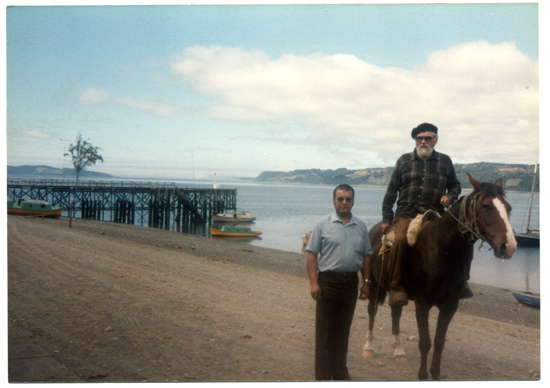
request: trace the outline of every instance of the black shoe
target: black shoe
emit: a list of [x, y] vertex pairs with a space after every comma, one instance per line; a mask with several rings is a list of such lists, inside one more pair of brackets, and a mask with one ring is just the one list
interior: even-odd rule
[[349, 373], [346, 374], [342, 376], [339, 376], [335, 375], [333, 380], [336, 381], [352, 381], [351, 377], [350, 377]]

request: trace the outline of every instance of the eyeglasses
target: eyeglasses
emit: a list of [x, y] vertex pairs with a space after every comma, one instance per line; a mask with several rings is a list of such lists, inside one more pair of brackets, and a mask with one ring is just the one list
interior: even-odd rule
[[336, 200], [341, 203], [344, 203], [342, 202], [347, 201], [349, 203], [353, 202], [353, 198], [347, 197], [337, 197]]
[[417, 140], [415, 141], [422, 142], [424, 139], [426, 142], [430, 142], [435, 138], [431, 136], [418, 136], [415, 139]]

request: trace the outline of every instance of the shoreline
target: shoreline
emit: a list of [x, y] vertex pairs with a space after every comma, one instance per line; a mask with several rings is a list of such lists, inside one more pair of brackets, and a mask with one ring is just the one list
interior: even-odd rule
[[[94, 233], [99, 231], [100, 234], [135, 242], [154, 244], [156, 247], [169, 249], [196, 255], [213, 260], [223, 260], [218, 257], [223, 251], [230, 255], [224, 259], [229, 262], [307, 279], [305, 254], [245, 244], [220, 238], [213, 238], [143, 226], [117, 223], [106, 221], [98, 221], [72, 218], [73, 228]], [[510, 289], [471, 283], [470, 284], [475, 297], [460, 301], [458, 312], [499, 321], [523, 325], [534, 328], [540, 329], [540, 311], [520, 304], [514, 298]], [[61, 222], [68, 225], [68, 218], [63, 217], [52, 222]], [[154, 242], [150, 242], [143, 236], [147, 234], [154, 237]], [[247, 253], [253, 253], [262, 257], [261, 262]], [[415, 305], [412, 300], [410, 304]], [[47, 222], [53, 220], [43, 220]]]
[[[158, 229], [100, 221], [72, 219], [73, 228], [68, 228], [68, 218], [48, 219], [8, 216], [8, 365], [10, 382], [166, 382], [313, 381], [314, 327], [315, 304], [310, 297], [304, 255]], [[442, 367], [445, 380], [540, 380], [540, 311], [516, 303], [509, 291], [471, 284], [475, 297], [462, 303], [449, 328]], [[402, 341], [409, 363], [401, 364], [393, 361], [391, 343], [391, 320], [387, 303], [380, 305], [376, 323], [376, 357], [368, 361], [361, 356], [368, 324], [367, 304], [359, 301], [352, 327], [348, 364], [353, 379], [360, 381], [417, 381], [418, 354], [414, 302], [404, 308], [401, 323]], [[430, 320], [437, 317], [433, 308]]]

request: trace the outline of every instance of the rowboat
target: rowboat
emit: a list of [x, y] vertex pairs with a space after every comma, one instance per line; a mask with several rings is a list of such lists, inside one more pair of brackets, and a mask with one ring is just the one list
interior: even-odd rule
[[515, 297], [518, 302], [530, 307], [534, 307], [535, 308], [540, 309], [540, 296], [541, 295], [528, 292], [519, 292], [515, 291], [517, 292], [513, 292], [513, 296]]
[[12, 215], [35, 216], [39, 217], [58, 218], [62, 215], [63, 207], [53, 206], [45, 201], [39, 200], [27, 199], [19, 198], [15, 201], [9, 198], [8, 198], [7, 202], [8, 214]]
[[255, 237], [261, 235], [263, 232], [253, 231], [250, 228], [242, 227], [224, 226], [220, 229], [214, 228], [210, 228], [211, 236], [218, 237]]
[[236, 213], [220, 213], [212, 215], [212, 221], [215, 222], [252, 222], [257, 219], [252, 216], [250, 212], [244, 211], [238, 214]]

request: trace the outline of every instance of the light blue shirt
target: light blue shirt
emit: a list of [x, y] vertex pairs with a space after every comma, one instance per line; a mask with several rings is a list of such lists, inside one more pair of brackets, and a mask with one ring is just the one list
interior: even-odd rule
[[317, 267], [319, 271], [354, 272], [361, 270], [364, 256], [372, 254], [372, 250], [368, 234], [368, 229], [365, 223], [352, 215], [347, 225], [343, 223], [335, 212], [318, 221], [312, 231], [306, 250], [318, 255], [317, 260]]

